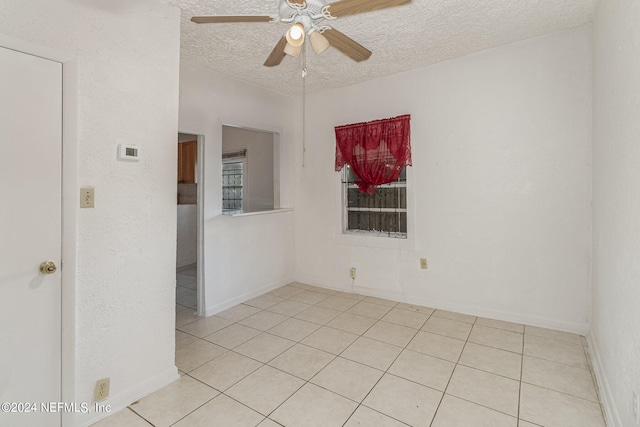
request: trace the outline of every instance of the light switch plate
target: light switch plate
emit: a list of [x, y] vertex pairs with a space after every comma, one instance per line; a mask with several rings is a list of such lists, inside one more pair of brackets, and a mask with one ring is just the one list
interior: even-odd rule
[[95, 204], [94, 195], [94, 189], [92, 188], [81, 188], [80, 193], [80, 208], [94, 208]]

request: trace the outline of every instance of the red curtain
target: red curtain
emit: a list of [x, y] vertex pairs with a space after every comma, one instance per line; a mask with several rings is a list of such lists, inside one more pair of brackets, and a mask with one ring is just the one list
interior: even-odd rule
[[346, 164], [350, 165], [352, 172], [359, 178], [356, 182], [362, 192], [374, 194], [377, 186], [397, 180], [403, 167], [411, 165], [410, 132], [410, 114], [396, 117], [363, 123], [352, 124], [335, 127], [336, 143], [335, 171], [340, 171]]

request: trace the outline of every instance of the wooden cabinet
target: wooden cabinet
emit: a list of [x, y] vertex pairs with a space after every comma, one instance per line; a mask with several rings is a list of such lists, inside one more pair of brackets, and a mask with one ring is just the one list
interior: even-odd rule
[[191, 184], [196, 182], [197, 143], [197, 141], [190, 141], [186, 142], [178, 143], [178, 183]]

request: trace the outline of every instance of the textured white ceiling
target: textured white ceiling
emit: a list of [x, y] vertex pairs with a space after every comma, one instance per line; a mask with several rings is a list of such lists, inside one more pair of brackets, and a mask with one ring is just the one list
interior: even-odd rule
[[[373, 52], [369, 60], [357, 63], [332, 47], [317, 57], [309, 47], [306, 56], [308, 73], [305, 84], [305, 91], [314, 92], [341, 87], [401, 72], [497, 46], [589, 23], [596, 0], [414, 0], [408, 5], [346, 17], [324, 22], [349, 36]], [[285, 57], [281, 65], [269, 68], [262, 65], [277, 42], [288, 29], [288, 25], [280, 22], [256, 23], [194, 24], [189, 19], [195, 15], [277, 15], [278, 0], [169, 0], [182, 9], [181, 48], [183, 59], [251, 83], [287, 94], [300, 94], [304, 85], [301, 76], [302, 58]]]

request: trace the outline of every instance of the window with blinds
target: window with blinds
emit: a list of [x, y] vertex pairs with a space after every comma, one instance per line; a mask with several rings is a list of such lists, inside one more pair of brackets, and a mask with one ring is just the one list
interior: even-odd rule
[[391, 183], [379, 185], [373, 195], [361, 192], [359, 188], [355, 183], [358, 179], [347, 165], [343, 170], [343, 197], [344, 213], [343, 228], [345, 233], [400, 238], [406, 238], [407, 234], [406, 167], [403, 168], [398, 180]]

